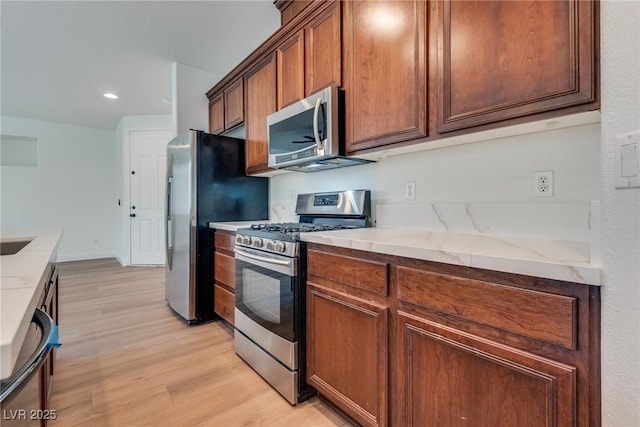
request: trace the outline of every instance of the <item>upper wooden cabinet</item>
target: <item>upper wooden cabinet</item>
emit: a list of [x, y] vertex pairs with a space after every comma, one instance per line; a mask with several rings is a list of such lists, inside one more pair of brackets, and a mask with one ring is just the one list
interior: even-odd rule
[[341, 85], [341, 10], [339, 2], [331, 2], [324, 8], [299, 31], [295, 33], [287, 39], [276, 49], [277, 57], [277, 71], [278, 109], [282, 108], [331, 85]]
[[344, 37], [343, 46], [344, 84], [346, 102], [346, 149], [347, 153], [427, 136], [427, 130], [426, 2], [421, 0], [408, 1], [344, 1], [343, 6]]
[[244, 93], [243, 78], [238, 78], [221, 92], [216, 94], [210, 101], [209, 106], [209, 132], [213, 134], [220, 134], [244, 122]]
[[276, 55], [274, 53], [267, 56], [245, 75], [246, 99], [246, 170], [247, 174], [263, 172], [268, 170], [267, 123], [267, 116], [276, 111]]
[[[252, 122], [249, 138], [247, 152], [256, 156], [246, 170], [266, 171], [266, 144], [256, 132], [266, 137], [266, 129], [257, 131], [258, 122], [266, 118], [265, 103], [273, 101], [273, 112], [330, 85], [342, 85], [345, 96], [345, 150], [347, 155], [438, 139], [500, 127], [599, 109], [599, 2], [595, 0], [518, 1], [506, 0], [417, 0], [341, 1], [325, 0], [304, 1], [277, 0], [276, 6], [292, 13], [279, 30], [207, 93], [210, 101], [210, 130], [217, 133], [243, 121]], [[243, 87], [233, 85], [244, 80], [244, 91], [248, 92], [247, 82], [264, 58], [272, 55], [273, 74], [267, 100], [246, 93], [243, 100], [258, 99], [259, 106], [233, 104], [232, 99], [241, 100]], [[250, 117], [257, 110], [261, 116]]]
[[243, 79], [239, 77], [235, 82], [228, 87], [224, 92], [225, 106], [224, 113], [225, 121], [225, 130], [229, 130], [235, 126], [244, 122], [244, 92]]
[[305, 97], [304, 96], [304, 31], [299, 31], [285, 41], [276, 49], [277, 77], [277, 103], [279, 109]]
[[285, 25], [297, 16], [304, 9], [312, 2], [308, 0], [275, 0], [274, 3], [276, 7], [280, 10], [281, 14], [281, 25]]
[[224, 93], [220, 93], [211, 100], [209, 104], [209, 132], [212, 134], [219, 134], [225, 131], [224, 121]]
[[305, 26], [305, 97], [315, 92], [332, 85], [340, 86], [342, 82], [341, 63], [341, 8], [339, 2], [332, 2], [329, 7], [314, 18]]
[[436, 21], [437, 61], [437, 132], [441, 133], [583, 104], [593, 104], [597, 99], [596, 49], [597, 45], [596, 2], [580, 0], [550, 1], [446, 1], [434, 2]]

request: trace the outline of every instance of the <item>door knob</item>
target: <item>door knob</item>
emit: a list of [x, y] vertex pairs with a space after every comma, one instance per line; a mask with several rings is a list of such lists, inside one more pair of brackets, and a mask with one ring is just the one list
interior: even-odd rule
[[136, 217], [136, 214], [135, 213], [131, 213], [130, 216], [131, 217]]

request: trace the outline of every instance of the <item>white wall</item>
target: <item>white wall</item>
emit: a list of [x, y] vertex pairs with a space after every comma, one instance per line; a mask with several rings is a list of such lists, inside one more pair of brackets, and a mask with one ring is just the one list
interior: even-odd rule
[[173, 63], [172, 68], [172, 96], [173, 136], [191, 129], [209, 131], [208, 108], [208, 100], [205, 94], [210, 89], [224, 76], [207, 71], [178, 63]]
[[130, 172], [130, 132], [135, 131], [168, 130], [172, 128], [172, 115], [150, 115], [148, 116], [124, 116], [119, 123], [115, 132], [114, 159], [115, 157], [114, 181], [116, 200], [120, 199], [120, 206], [117, 206], [115, 215], [117, 243], [115, 254], [122, 265], [130, 265], [130, 228], [129, 224], [130, 188], [129, 184]]
[[601, 1], [602, 138], [601, 151], [602, 177], [602, 253], [605, 284], [602, 288], [602, 395], [603, 425], [607, 427], [640, 426], [640, 189], [615, 190], [614, 185], [614, 144], [616, 136], [640, 130], [640, 1]]
[[114, 131], [76, 126], [50, 122], [2, 116], [2, 134], [32, 137], [38, 138], [39, 166], [35, 167], [0, 166], [1, 190], [1, 205], [0, 209], [2, 230], [21, 229], [64, 229], [64, 234], [57, 253], [60, 261], [109, 257], [114, 256], [116, 249], [116, 189], [114, 181], [115, 162], [113, 150]]
[[[565, 225], [575, 221], [571, 216], [576, 210], [568, 205], [581, 205], [588, 211], [590, 200], [600, 200], [600, 159], [599, 155], [600, 124], [590, 124], [437, 149], [385, 158], [375, 163], [307, 174], [295, 172], [271, 177], [271, 218], [293, 219], [295, 194], [304, 192], [362, 188], [371, 189], [374, 214], [384, 212], [384, 226], [420, 225], [418, 217], [426, 204], [472, 204], [484, 212], [493, 206], [496, 220], [484, 223], [493, 234], [530, 235], [534, 229], [514, 230], [514, 224], [499, 214], [508, 205], [520, 207], [519, 216], [530, 215], [529, 220], [539, 222], [540, 237], [559, 237], [552, 234], [571, 231]], [[533, 196], [533, 181], [534, 171], [554, 170], [555, 196], [550, 199]], [[406, 200], [404, 194], [407, 181], [416, 182], [416, 200]], [[540, 204], [550, 217], [542, 220], [532, 216], [540, 211]], [[585, 223], [580, 240], [590, 240], [589, 230]], [[545, 222], [549, 225], [549, 233], [542, 228]]]

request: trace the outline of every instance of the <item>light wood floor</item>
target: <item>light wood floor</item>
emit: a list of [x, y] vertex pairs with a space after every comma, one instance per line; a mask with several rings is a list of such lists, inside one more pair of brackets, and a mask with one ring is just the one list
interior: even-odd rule
[[57, 410], [57, 419], [49, 424], [54, 427], [71, 426], [184, 426], [188, 427], [203, 426], [348, 426], [347, 422], [315, 398], [295, 407], [290, 405], [233, 352], [233, 332], [220, 321], [189, 327], [172, 313], [164, 301], [164, 270], [160, 268], [122, 267], [113, 259], [66, 263], [60, 264], [59, 315], [60, 339], [63, 344], [58, 351], [51, 408]]

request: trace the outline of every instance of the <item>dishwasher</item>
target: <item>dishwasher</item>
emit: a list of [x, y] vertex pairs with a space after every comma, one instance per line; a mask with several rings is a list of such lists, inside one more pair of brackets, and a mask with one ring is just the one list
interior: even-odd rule
[[3, 427], [14, 426], [45, 426], [48, 419], [52, 419], [56, 416], [55, 411], [51, 411], [43, 407], [43, 389], [42, 385], [45, 380], [42, 367], [53, 347], [57, 345], [57, 327], [51, 317], [43, 310], [37, 308], [32, 319], [28, 332], [20, 351], [15, 368], [10, 377], [0, 382], [0, 395], [1, 423]]

